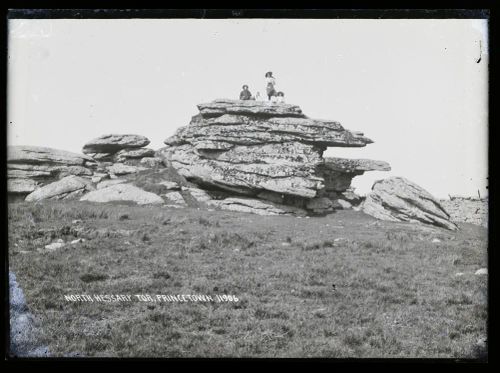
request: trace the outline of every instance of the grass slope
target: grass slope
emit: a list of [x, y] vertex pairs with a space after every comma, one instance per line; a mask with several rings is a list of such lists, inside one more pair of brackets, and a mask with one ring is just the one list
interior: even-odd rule
[[[47, 202], [39, 204], [20, 203], [9, 205], [9, 243], [10, 265], [25, 293], [30, 311], [39, 318], [42, 344], [47, 345], [53, 355], [172, 357], [438, 357], [472, 358], [485, 355], [485, 348], [478, 347], [477, 340], [486, 336], [487, 310], [487, 276], [475, 276], [474, 271], [487, 265], [487, 232], [484, 228], [462, 224], [460, 233], [415, 225], [381, 222], [356, 211], [342, 211], [326, 217], [307, 218], [260, 216], [233, 212], [132, 206], [124, 204], [104, 205], [76, 202]], [[64, 294], [231, 294], [240, 298], [238, 303], [153, 303], [137, 302], [103, 303], [72, 303], [64, 300]], [[67, 242], [80, 236], [85, 242], [69, 245], [52, 252], [40, 252], [36, 250], [59, 238]]]

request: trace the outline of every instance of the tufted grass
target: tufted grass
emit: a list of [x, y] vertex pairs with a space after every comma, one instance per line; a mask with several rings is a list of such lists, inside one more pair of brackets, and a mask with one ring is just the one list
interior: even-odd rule
[[[49, 202], [36, 204], [22, 203], [9, 205], [9, 264], [25, 294], [30, 311], [38, 317], [42, 344], [47, 345], [54, 356], [182, 357], [322, 357], [345, 358], [411, 357], [474, 358], [484, 357], [487, 351], [476, 342], [486, 336], [487, 308], [487, 276], [474, 276], [475, 269], [487, 266], [487, 231], [483, 228], [462, 223], [459, 233], [409, 224], [380, 222], [359, 212], [345, 210], [326, 217], [303, 218], [262, 216], [234, 212], [108, 204], [104, 205], [76, 202]], [[64, 294], [230, 294], [238, 297], [239, 303], [157, 303], [153, 302], [75, 303], [64, 301]], [[60, 237], [66, 242], [79, 238], [87, 240], [49, 253], [36, 250]], [[430, 242], [438, 237], [439, 243]]]

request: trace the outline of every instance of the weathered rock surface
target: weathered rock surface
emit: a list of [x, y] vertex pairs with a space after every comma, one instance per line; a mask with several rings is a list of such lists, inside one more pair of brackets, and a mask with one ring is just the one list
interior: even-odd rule
[[160, 182], [157, 183], [164, 186], [168, 190], [180, 190], [181, 188], [178, 183], [171, 181], [162, 181]]
[[161, 197], [153, 193], [145, 191], [135, 186], [128, 184], [118, 184], [93, 191], [83, 196], [80, 201], [98, 202], [103, 203], [117, 201], [130, 201], [141, 205], [146, 204], [163, 204], [164, 202]]
[[110, 134], [108, 135], [104, 135], [90, 141], [84, 145], [83, 149], [83, 153], [87, 154], [90, 153], [115, 153], [123, 149], [138, 148], [146, 146], [150, 143], [150, 140], [145, 137], [140, 135], [128, 134]]
[[212, 200], [212, 198], [205, 190], [197, 188], [189, 187], [182, 187], [182, 190], [187, 192], [198, 202], [205, 203]]
[[37, 189], [28, 195], [25, 200], [29, 202], [34, 202], [49, 199], [70, 199], [81, 195], [84, 193], [95, 189], [90, 181], [77, 176], [71, 175]]
[[382, 161], [367, 159], [351, 159], [335, 157], [325, 157], [325, 162], [324, 167], [330, 170], [334, 171], [350, 173], [356, 173], [370, 171], [390, 171], [391, 169], [390, 165], [386, 162]]
[[92, 175], [91, 180], [94, 183], [98, 183], [104, 180], [109, 179], [109, 174], [105, 173], [96, 172]]
[[63, 165], [67, 166], [71, 165], [80, 166], [84, 166], [89, 163], [95, 164], [93, 159], [87, 156], [62, 150], [43, 147], [31, 146], [9, 146], [7, 159], [9, 164], [46, 165]]
[[383, 220], [401, 222], [401, 221], [412, 222], [418, 222], [437, 226], [452, 230], [456, 230], [459, 228], [454, 223], [450, 221], [450, 216], [437, 200], [425, 190], [416, 184], [406, 179], [399, 177], [393, 177], [375, 182], [372, 188], [372, 192], [367, 195], [365, 200], [362, 205], [362, 211], [376, 218]]
[[114, 158], [114, 154], [112, 153], [87, 153], [87, 155], [88, 155], [96, 161], [105, 162], [113, 162]]
[[179, 128], [174, 135], [165, 141], [165, 145], [180, 145], [188, 143], [193, 145], [198, 150], [213, 151], [230, 149], [237, 145], [247, 145], [245, 146], [291, 142], [297, 142], [324, 147], [329, 146], [352, 147], [361, 147], [373, 142], [361, 133], [346, 130], [337, 122], [333, 121], [317, 120], [306, 118], [284, 117], [272, 117], [268, 118], [259, 116], [252, 117], [226, 114], [219, 117], [211, 118], [206, 118], [201, 115], [194, 116], [188, 126]]
[[334, 192], [341, 193], [349, 189], [353, 178], [362, 174], [367, 171], [391, 171], [390, 165], [387, 162], [364, 159], [350, 159], [334, 157], [328, 157], [323, 161], [325, 162], [318, 167], [318, 174], [324, 178], [325, 187], [324, 192]]
[[139, 148], [137, 149], [125, 149], [121, 150], [115, 154], [115, 161], [118, 162], [122, 162], [127, 160], [128, 159], [134, 159], [148, 157], [153, 157], [155, 153], [155, 150], [148, 148]]
[[100, 189], [106, 188], [115, 185], [125, 183], [128, 181], [124, 179], [111, 179], [109, 180], [105, 180], [97, 184], [96, 188], [99, 190]]
[[38, 183], [31, 179], [20, 179], [14, 178], [16, 179], [9, 179], [7, 180], [7, 184], [8, 192], [11, 193], [15, 193], [24, 194], [33, 192], [37, 187]]
[[187, 205], [182, 195], [178, 192], [177, 192], [173, 191], [175, 192], [166, 193], [164, 196], [167, 202], [167, 204], [172, 204], [181, 206], [185, 206]]
[[338, 204], [336, 200], [325, 197], [316, 197], [307, 201], [306, 205], [305, 207], [313, 212], [317, 214], [323, 214], [334, 211], [333, 210], [342, 208], [342, 206]]
[[123, 175], [127, 174], [136, 173], [140, 171], [146, 170], [146, 168], [144, 167], [136, 166], [132, 166], [121, 163], [116, 163], [112, 165], [107, 167], [106, 166], [107, 171], [112, 174], [117, 175]]
[[198, 105], [201, 114], [206, 117], [219, 116], [225, 114], [255, 114], [273, 116], [293, 116], [304, 117], [301, 110], [297, 105], [279, 104], [268, 102], [248, 100], [244, 101], [240, 100], [218, 99], [210, 103], [202, 104]]
[[253, 196], [265, 191], [305, 198], [314, 198], [318, 191], [325, 187], [323, 174], [319, 168], [325, 163], [321, 153], [329, 146], [360, 147], [373, 142], [361, 134], [344, 129], [338, 122], [332, 121], [309, 119], [303, 114], [298, 106], [234, 100], [217, 100], [211, 103], [198, 105], [201, 114], [194, 117], [188, 126], [180, 128], [174, 135], [164, 142], [168, 145], [159, 152], [165, 162], [173, 166], [182, 176], [201, 185], [213, 187], [240, 194]]
[[[69, 176], [78, 176], [96, 185], [107, 179], [116, 180], [122, 176], [136, 174], [152, 168], [156, 169], [165, 167], [162, 160], [156, 156], [156, 150], [141, 147], [149, 143], [148, 139], [143, 136], [135, 135], [106, 135], [90, 142], [86, 149], [94, 152], [86, 154], [79, 154], [61, 150], [34, 146], [12, 146], [8, 148], [8, 158], [7, 169], [9, 202], [23, 201], [28, 194], [32, 194], [29, 200], [72, 198], [88, 192], [91, 188], [82, 189], [75, 185], [75, 179], [68, 183], [66, 179], [61, 183], [52, 185], [34, 194], [39, 188], [43, 187]], [[63, 188], [54, 191], [50, 188]], [[76, 190], [70, 191], [71, 187]], [[101, 188], [106, 184], [101, 184]]]
[[221, 200], [213, 200], [208, 203], [209, 205], [225, 210], [244, 212], [252, 213], [260, 215], [290, 215], [305, 216], [306, 212], [303, 210], [289, 206], [275, 204], [271, 202], [263, 201], [257, 199], [245, 198], [228, 198]]
[[84, 155], [61, 150], [43, 147], [31, 146], [9, 146], [7, 154], [7, 162], [8, 194], [19, 195], [23, 197], [32, 192], [38, 187], [70, 175], [91, 176], [97, 164], [92, 158]]
[[154, 168], [159, 166], [163, 166], [163, 162], [160, 158], [154, 157], [145, 157], [140, 160], [140, 164], [146, 166], [144, 167]]

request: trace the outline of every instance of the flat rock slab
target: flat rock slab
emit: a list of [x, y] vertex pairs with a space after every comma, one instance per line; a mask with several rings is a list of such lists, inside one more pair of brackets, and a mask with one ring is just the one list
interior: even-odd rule
[[82, 151], [86, 154], [91, 153], [115, 153], [123, 149], [138, 148], [146, 146], [150, 143], [150, 140], [144, 136], [132, 134], [110, 134], [108, 135], [104, 135], [92, 140], [85, 144]]
[[406, 179], [399, 177], [393, 177], [375, 182], [372, 188], [372, 192], [367, 195], [365, 200], [361, 206], [362, 211], [369, 215], [382, 220], [401, 222], [418, 222], [437, 226], [451, 230], [457, 230], [458, 228], [456, 224], [450, 221], [450, 216], [437, 200], [425, 190], [416, 184]]
[[67, 199], [74, 198], [84, 193], [95, 189], [90, 181], [74, 175], [70, 175], [61, 179], [61, 180], [48, 184], [38, 189], [27, 195], [25, 200], [29, 202], [33, 202], [50, 199]]
[[223, 210], [235, 211], [251, 213], [261, 215], [298, 215], [302, 216], [306, 215], [305, 211], [300, 209], [289, 206], [275, 204], [271, 202], [248, 198], [228, 198], [221, 200], [214, 200], [207, 202], [211, 206], [217, 207]]
[[128, 184], [119, 184], [117, 185], [113, 185], [109, 187], [96, 190], [85, 195], [79, 201], [86, 201], [103, 203], [117, 201], [127, 201], [134, 202], [140, 205], [149, 204], [163, 204], [164, 200], [159, 196], [153, 193], [145, 191], [135, 186]]
[[391, 168], [388, 162], [368, 159], [351, 159], [335, 157], [325, 157], [325, 162], [324, 167], [330, 170], [342, 172], [347, 172], [351, 173], [354, 172], [377, 171], [390, 171]]
[[202, 115], [208, 117], [226, 114], [264, 115], [267, 116], [295, 116], [302, 117], [304, 116], [299, 106], [286, 104], [268, 102], [266, 101], [244, 100], [217, 99], [209, 103], [196, 105]]
[[93, 168], [89, 168], [85, 166], [73, 165], [51, 164], [26, 164], [12, 163], [7, 165], [7, 174], [8, 178], [21, 178], [30, 179], [28, 178], [36, 179], [57, 178], [71, 175], [86, 176], [91, 176], [93, 173]]
[[284, 117], [272, 117], [266, 118], [224, 114], [216, 118], [205, 118], [201, 116], [194, 116], [189, 125], [178, 129], [173, 136], [163, 142], [168, 145], [179, 145], [188, 143], [200, 150], [222, 150], [229, 149], [234, 145], [258, 145], [288, 142], [297, 142], [319, 146], [362, 147], [373, 142], [370, 138], [364, 137], [363, 133], [346, 130], [338, 122], [306, 118]]
[[96, 163], [93, 159], [85, 155], [62, 150], [45, 147], [31, 146], [8, 146], [7, 161], [9, 163], [34, 164], [45, 164], [80, 165], [85, 165], [87, 162], [92, 163]]

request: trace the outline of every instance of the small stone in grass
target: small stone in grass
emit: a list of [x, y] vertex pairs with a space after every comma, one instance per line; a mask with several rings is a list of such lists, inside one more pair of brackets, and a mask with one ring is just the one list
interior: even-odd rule
[[434, 243], [438, 243], [442, 241], [437, 238], [435, 238], [431, 241]]
[[55, 242], [45, 246], [45, 249], [49, 251], [55, 251], [57, 249], [62, 248], [65, 244], [62, 242]]

